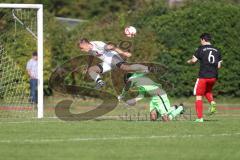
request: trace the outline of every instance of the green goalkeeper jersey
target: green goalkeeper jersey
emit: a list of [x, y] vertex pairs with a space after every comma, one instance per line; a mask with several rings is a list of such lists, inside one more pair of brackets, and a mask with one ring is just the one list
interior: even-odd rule
[[124, 95], [129, 88], [133, 87], [137, 87], [138, 92], [141, 96], [142, 94], [145, 98], [146, 93], [147, 94], [151, 97], [150, 104], [150, 109], [149, 107], [150, 112], [155, 111], [153, 110], [157, 111], [159, 117], [166, 115], [168, 115], [172, 117], [172, 118], [180, 114], [181, 111], [182, 113], [183, 107], [179, 107], [177, 110], [175, 107], [171, 107], [170, 102], [166, 93], [162, 88], [160, 84], [156, 83], [149, 78], [144, 75], [146, 74], [140, 73], [134, 73], [133, 75], [129, 77], [126, 83], [127, 83], [124, 89], [123, 88], [122, 96], [124, 96]]
[[138, 89], [139, 94], [147, 95], [145, 94], [147, 94], [152, 97], [153, 96], [160, 96], [166, 94], [166, 92], [162, 89], [161, 85], [153, 81], [149, 78], [144, 75], [146, 74], [140, 73], [134, 73], [128, 80], [130, 81], [131, 85], [130, 87], [137, 87]]
[[150, 103], [150, 111], [151, 113], [154, 109], [155, 110], [159, 113], [159, 117], [160, 116], [170, 113], [174, 110], [174, 108], [170, 106], [170, 102], [165, 91], [162, 89], [160, 84], [156, 83], [149, 78], [144, 75], [145, 74], [135, 73], [129, 79], [129, 80], [131, 83], [131, 87], [137, 87], [138, 89], [139, 94], [144, 95], [144, 97], [147, 93], [151, 98]]

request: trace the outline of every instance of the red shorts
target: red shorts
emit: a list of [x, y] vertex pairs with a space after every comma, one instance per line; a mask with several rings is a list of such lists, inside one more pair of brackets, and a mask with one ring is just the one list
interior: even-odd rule
[[198, 78], [195, 85], [194, 90], [194, 95], [201, 96], [202, 96], [209, 92], [212, 92], [212, 89], [217, 80], [216, 78]]

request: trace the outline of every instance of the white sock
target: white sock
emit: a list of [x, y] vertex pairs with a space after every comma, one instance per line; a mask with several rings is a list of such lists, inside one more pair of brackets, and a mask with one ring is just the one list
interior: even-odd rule
[[183, 111], [183, 107], [181, 106], [178, 107], [178, 108], [174, 110], [170, 113], [169, 118], [171, 120], [178, 115]]
[[99, 74], [95, 72], [89, 72], [90, 77], [91, 77], [96, 83], [98, 79], [101, 78]]

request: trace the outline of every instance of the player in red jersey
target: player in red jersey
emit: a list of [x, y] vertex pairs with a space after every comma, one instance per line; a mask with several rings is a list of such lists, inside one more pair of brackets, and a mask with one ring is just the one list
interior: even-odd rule
[[210, 42], [211, 40], [211, 35], [207, 33], [203, 33], [200, 37], [201, 45], [196, 51], [192, 58], [186, 62], [189, 64], [193, 64], [199, 61], [200, 65], [199, 75], [194, 88], [194, 95], [196, 95], [196, 99], [195, 104], [197, 116], [196, 122], [203, 122], [203, 105], [202, 98], [204, 95], [210, 104], [210, 114], [212, 114], [216, 112], [216, 103], [213, 98], [212, 89], [217, 80], [218, 76], [218, 70], [221, 66], [222, 59], [219, 50], [212, 46]]

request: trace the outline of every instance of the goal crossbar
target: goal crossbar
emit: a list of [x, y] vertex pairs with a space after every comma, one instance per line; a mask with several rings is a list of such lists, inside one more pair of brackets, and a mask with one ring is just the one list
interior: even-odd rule
[[44, 105], [43, 100], [43, 5], [41, 4], [16, 4], [4, 3], [0, 3], [0, 8], [19, 9], [37, 9], [37, 42], [38, 60], [38, 105], [37, 117], [39, 118], [43, 118], [43, 103]]
[[20, 8], [25, 9], [29, 9], [27, 8], [32, 9], [39, 9], [43, 8], [43, 5], [41, 4], [21, 4], [11, 3], [13, 4], [9, 3], [0, 3], [0, 7], [3, 8], [17, 8], [22, 9]]

